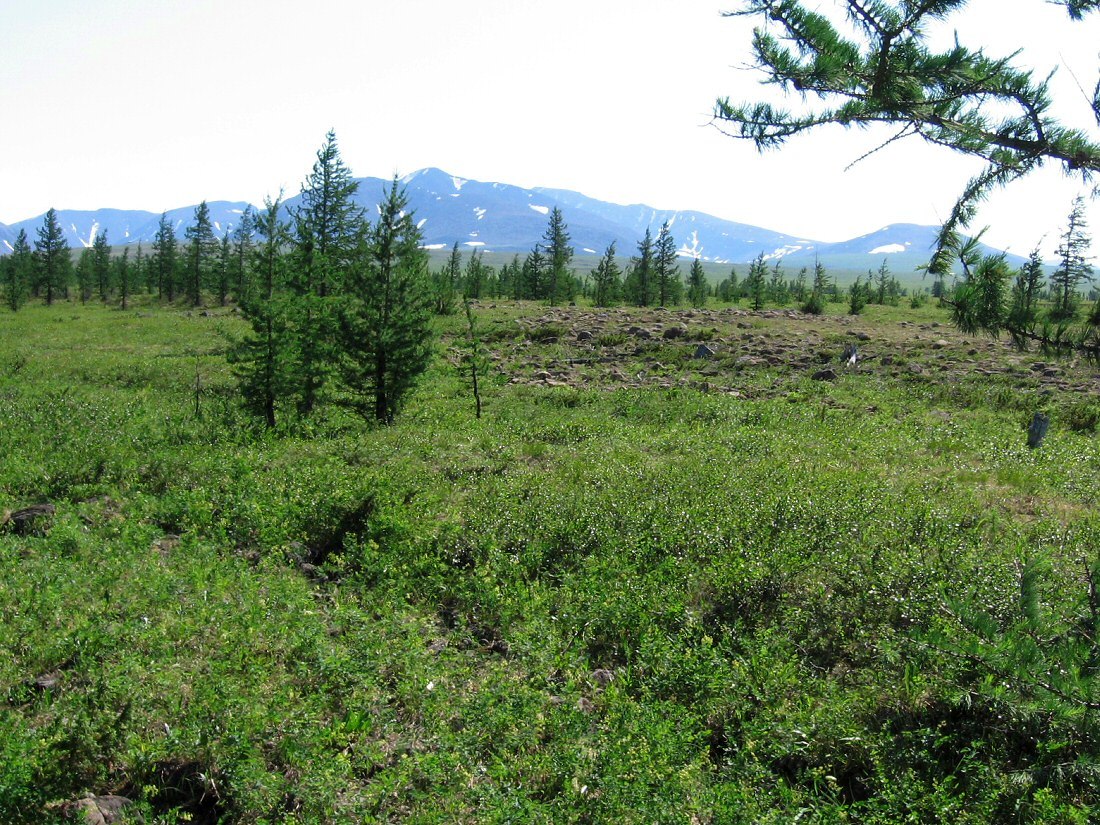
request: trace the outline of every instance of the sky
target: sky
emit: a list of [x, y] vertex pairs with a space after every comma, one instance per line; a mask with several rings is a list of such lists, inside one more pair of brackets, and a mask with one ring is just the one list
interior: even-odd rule
[[[838, 128], [796, 138], [780, 151], [760, 155], [750, 143], [724, 136], [711, 119], [715, 99], [756, 100], [771, 94], [751, 67], [751, 20], [720, 15], [739, 6], [738, 0], [478, 0], [232, 0], [3, 0], [0, 10], [0, 222], [11, 224], [57, 209], [121, 208], [160, 211], [210, 200], [244, 200], [259, 204], [266, 195], [297, 194], [328, 129], [335, 129], [343, 159], [356, 176], [392, 177], [430, 166], [474, 180], [571, 189], [602, 200], [667, 209], [691, 209], [821, 242], [846, 240], [894, 223], [937, 224], [947, 216], [960, 190], [981, 163], [913, 140], [899, 142], [848, 168], [889, 132], [850, 132]], [[1043, 76], [1058, 67], [1052, 82], [1057, 112], [1071, 123], [1098, 134], [1080, 87], [1092, 90], [1100, 63], [1100, 15], [1072, 24], [1062, 9], [1039, 0], [974, 0], [940, 32], [999, 56], [1022, 50], [1017, 60]], [[974, 223], [993, 245], [1024, 255], [1038, 244], [1051, 256], [1075, 196], [1091, 191], [1051, 167], [994, 195]], [[1090, 226], [1100, 233], [1100, 199], [1089, 203]]]

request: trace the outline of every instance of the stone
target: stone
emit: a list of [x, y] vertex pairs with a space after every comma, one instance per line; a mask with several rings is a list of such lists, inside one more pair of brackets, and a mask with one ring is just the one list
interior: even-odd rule
[[56, 512], [55, 506], [48, 503], [43, 503], [20, 509], [16, 511], [4, 514], [0, 519], [0, 529], [8, 529], [17, 535], [25, 536], [30, 535], [44, 535], [48, 530], [49, 521]]
[[588, 341], [593, 340], [594, 336], [592, 332], [585, 330], [581, 330], [583, 331], [578, 332], [576, 337], [578, 341]]
[[834, 380], [837, 378], [837, 374], [833, 368], [826, 368], [816, 372], [810, 377], [814, 380], [820, 381], [827, 380]]
[[90, 825], [109, 825], [123, 821], [122, 809], [128, 805], [132, 804], [132, 800], [125, 797], [114, 795], [97, 796], [89, 795], [84, 798], [67, 802], [62, 808], [67, 818]]
[[694, 352], [693, 357], [697, 359], [705, 359], [714, 357], [715, 351], [705, 344], [699, 344]]
[[593, 671], [590, 675], [591, 680], [599, 687], [604, 688], [608, 686], [614, 679], [614, 675], [612, 671], [604, 668], [600, 668]]
[[671, 340], [683, 337], [686, 333], [686, 329], [678, 326], [675, 326], [665, 329], [662, 335], [664, 339]]

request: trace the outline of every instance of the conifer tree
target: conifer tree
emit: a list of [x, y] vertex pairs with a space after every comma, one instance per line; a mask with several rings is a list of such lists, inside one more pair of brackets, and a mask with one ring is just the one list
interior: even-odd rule
[[365, 237], [357, 264], [349, 271], [348, 291], [340, 316], [340, 371], [347, 404], [383, 424], [392, 423], [402, 400], [428, 364], [431, 352], [430, 301], [427, 278], [427, 253], [420, 248], [421, 236], [411, 213], [407, 212], [407, 197], [396, 176], [384, 194], [377, 221]]
[[111, 285], [111, 271], [110, 248], [107, 237], [107, 232], [103, 231], [96, 234], [92, 247], [93, 252], [92, 269], [92, 276], [100, 301], [106, 303], [109, 296]]
[[708, 287], [703, 267], [700, 259], [694, 258], [692, 261], [689, 274], [689, 288], [688, 292], [690, 303], [695, 307], [701, 307], [705, 306], [708, 294]]
[[129, 246], [124, 246], [121, 255], [114, 260], [114, 275], [113, 280], [118, 288], [121, 309], [127, 310], [132, 287], [133, 271], [129, 258]]
[[239, 221], [232, 231], [233, 253], [234, 258], [231, 277], [233, 282], [232, 291], [238, 302], [249, 293], [250, 288], [249, 275], [250, 277], [249, 261], [253, 245], [253, 240], [256, 230], [256, 215], [251, 205], [247, 205]]
[[592, 275], [595, 287], [594, 302], [597, 307], [605, 307], [610, 306], [617, 300], [620, 287], [620, 269], [615, 259], [616, 244], [613, 240], [607, 248], [596, 269], [592, 270]]
[[86, 304], [92, 293], [95, 267], [94, 263], [95, 255], [94, 250], [90, 247], [84, 247], [81, 251], [74, 269], [78, 296], [81, 304]]
[[751, 264], [743, 287], [750, 300], [753, 311], [761, 311], [766, 301], [768, 276], [767, 271], [768, 269], [762, 252]]
[[545, 281], [546, 259], [542, 253], [541, 244], [536, 244], [532, 251], [526, 257], [523, 264], [521, 279], [523, 298], [528, 299], [537, 299], [543, 294], [543, 285]]
[[485, 267], [482, 263], [481, 251], [474, 249], [466, 263], [463, 279], [463, 298], [466, 302], [472, 299], [477, 300], [481, 299], [485, 276]]
[[459, 246], [459, 242], [455, 241], [446, 265], [433, 275], [433, 298], [434, 310], [437, 315], [449, 315], [454, 311], [456, 295], [462, 275], [462, 256]]
[[215, 267], [218, 257], [219, 245], [215, 236], [208, 205], [204, 199], [195, 209], [193, 224], [184, 231], [189, 242], [187, 249], [187, 288], [188, 298], [192, 306], [197, 307], [202, 304], [202, 289], [209, 282], [211, 270]]
[[44, 217], [42, 226], [38, 228], [34, 255], [36, 274], [36, 282], [41, 293], [44, 294], [47, 305], [51, 305], [56, 298], [63, 296], [67, 292], [72, 270], [71, 252], [58, 220], [56, 210], [51, 207]]
[[654, 260], [655, 251], [651, 231], [647, 226], [643, 239], [638, 243], [638, 256], [631, 258], [631, 267], [624, 285], [624, 291], [629, 302], [637, 306], [648, 306], [653, 298]]
[[330, 131], [302, 188], [301, 203], [294, 215], [294, 259], [289, 283], [293, 299], [291, 303], [291, 324], [296, 340], [299, 412], [305, 416], [312, 412], [337, 356], [336, 348], [337, 318], [335, 297], [343, 290], [352, 268], [366, 228], [363, 210], [353, 201], [359, 187], [339, 155], [334, 132]]
[[165, 300], [171, 303], [175, 297], [178, 244], [174, 231], [167, 217], [167, 213], [162, 213], [152, 247], [152, 254], [150, 258], [150, 268], [155, 277], [158, 299]]
[[1019, 335], [1033, 332], [1038, 319], [1038, 306], [1039, 292], [1045, 276], [1040, 252], [1037, 248], [1032, 251], [1024, 265], [1019, 269], [1012, 290], [1008, 323], [1008, 327], [1018, 345], [1024, 344]]
[[25, 230], [19, 229], [12, 252], [6, 259], [6, 266], [4, 282], [4, 295], [6, 304], [13, 312], [17, 311], [24, 305], [31, 282], [34, 276], [34, 257]]
[[824, 313], [825, 296], [830, 287], [830, 279], [824, 266], [819, 259], [815, 259], [814, 272], [814, 278], [809, 297], [801, 308], [803, 313], [816, 315]]
[[570, 238], [561, 211], [557, 206], [551, 209], [548, 225], [543, 237], [546, 260], [547, 280], [545, 284], [546, 294], [538, 296], [548, 299], [550, 304], [554, 305], [560, 297], [559, 292], [565, 285], [565, 281], [568, 276], [567, 268], [573, 256], [573, 249], [570, 244]]
[[1055, 321], [1067, 321], [1072, 319], [1076, 313], [1079, 296], [1077, 290], [1080, 283], [1091, 280], [1092, 268], [1088, 261], [1088, 251], [1091, 241], [1086, 233], [1087, 227], [1084, 212], [1084, 199], [1077, 197], [1067, 221], [1067, 228], [1057, 251], [1060, 261], [1058, 268], [1050, 275], [1050, 285], [1053, 302], [1051, 310], [1051, 319]]
[[885, 305], [889, 288], [890, 275], [887, 260], [884, 258], [874, 278], [877, 289], [875, 302], [880, 305]]
[[656, 295], [659, 305], [666, 306], [676, 301], [680, 286], [680, 280], [679, 269], [676, 262], [677, 254], [676, 242], [672, 235], [669, 222], [665, 221], [661, 227], [654, 245], [653, 268], [656, 290]]

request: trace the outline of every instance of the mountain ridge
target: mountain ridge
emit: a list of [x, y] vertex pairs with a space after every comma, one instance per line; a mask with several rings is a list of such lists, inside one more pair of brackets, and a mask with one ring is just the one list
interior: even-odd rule
[[[885, 257], [893, 270], [913, 269], [928, 260], [938, 227], [903, 223], [891, 224], [849, 240], [827, 243], [691, 210], [663, 210], [644, 204], [623, 205], [602, 201], [571, 190], [543, 187], [527, 189], [509, 184], [463, 178], [430, 166], [398, 179], [406, 188], [410, 208], [418, 218], [425, 249], [450, 249], [456, 241], [462, 249], [524, 253], [542, 239], [551, 208], [561, 209], [577, 254], [601, 254], [613, 241], [621, 257], [633, 254], [647, 227], [655, 234], [667, 220], [682, 258], [725, 264], [744, 264], [763, 254], [766, 260], [806, 266], [819, 258], [826, 266], [856, 269], [877, 268]], [[71, 247], [90, 246], [97, 232], [105, 231], [111, 245], [153, 242], [161, 215], [144, 210], [104, 208], [95, 210], [58, 210], [57, 215]], [[242, 201], [206, 201], [218, 236], [233, 231], [249, 203]], [[360, 186], [354, 200], [372, 217], [390, 180], [367, 177], [355, 179]], [[7, 225], [0, 224], [0, 254], [8, 253], [20, 228], [33, 240], [44, 215]], [[193, 218], [194, 205], [174, 208], [165, 212], [179, 239]], [[289, 217], [302, 197], [297, 195], [284, 202], [284, 214]], [[1017, 265], [1025, 259], [1010, 254], [1009, 261]]]

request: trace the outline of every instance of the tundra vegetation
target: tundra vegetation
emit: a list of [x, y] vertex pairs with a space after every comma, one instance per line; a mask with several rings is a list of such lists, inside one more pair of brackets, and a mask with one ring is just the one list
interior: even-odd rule
[[[158, 279], [136, 276], [128, 306], [45, 293], [0, 316], [0, 787], [0, 821], [59, 822], [87, 794], [132, 800], [122, 811], [146, 822], [530, 821], [715, 822], [1091, 822], [1100, 803], [1097, 714], [1100, 376], [1086, 358], [1018, 350], [1010, 337], [958, 331], [948, 304], [870, 299], [858, 317], [820, 266], [801, 294], [816, 313], [770, 304], [752, 310], [757, 294], [695, 307], [559, 306], [566, 284], [537, 302], [494, 296], [499, 273], [482, 274], [483, 299], [466, 299], [467, 312], [431, 315], [428, 356], [396, 415], [347, 388], [376, 380], [365, 348], [333, 363], [309, 413], [300, 408], [301, 372], [277, 369], [275, 421], [268, 418], [257, 364], [299, 363], [290, 329], [304, 322], [292, 291], [294, 232], [280, 225], [277, 203], [269, 204], [247, 254], [251, 287], [240, 305], [194, 309], [184, 281], [174, 305], [157, 301]], [[367, 263], [339, 286], [350, 298], [330, 306], [315, 286], [331, 275], [315, 244], [313, 302], [334, 350], [374, 318], [364, 292], [400, 284], [398, 261], [409, 243], [397, 192], [390, 192], [392, 217], [347, 248]], [[1054, 309], [1060, 295], [1025, 266], [1017, 279], [1039, 316]], [[429, 280], [463, 293], [461, 255]], [[1042, 447], [1028, 449], [1025, 430], [1038, 410], [1051, 422]], [[613, 256], [603, 261], [596, 293], [606, 297], [620, 270]], [[660, 289], [654, 252], [649, 288]]]

